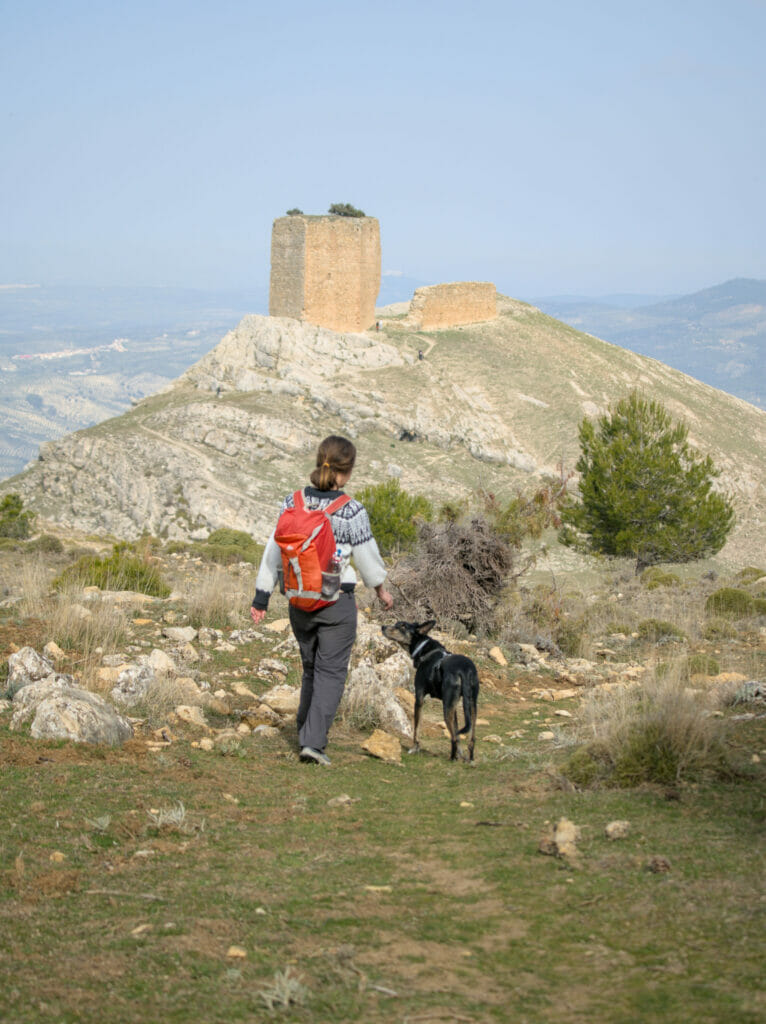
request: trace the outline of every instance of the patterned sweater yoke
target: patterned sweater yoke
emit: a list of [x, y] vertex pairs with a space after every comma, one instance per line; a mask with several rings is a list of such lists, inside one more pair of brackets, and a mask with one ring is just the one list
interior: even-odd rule
[[[352, 498], [348, 502], [330, 516], [334, 536], [337, 542], [355, 547], [369, 542], [373, 536], [367, 511], [361, 503]], [[325, 509], [344, 492], [340, 491], [323, 492], [307, 486], [304, 490], [304, 500], [308, 509]], [[283, 502], [283, 510], [294, 507], [294, 495], [290, 494]]]
[[[368, 513], [360, 502], [352, 498], [346, 504], [330, 515], [334, 538], [342, 553], [341, 589], [353, 588], [356, 582], [356, 574], [349, 560], [352, 559], [366, 586], [377, 587], [386, 579], [386, 569], [373, 536]], [[281, 565], [281, 553], [272, 533], [266, 545], [256, 579], [256, 594], [252, 605], [257, 608], [266, 608], [277, 579], [277, 573]], [[308, 486], [303, 489], [304, 499], [307, 509], [324, 509], [345, 492], [339, 491], [324, 491]], [[284, 499], [280, 512], [294, 507], [294, 493]]]

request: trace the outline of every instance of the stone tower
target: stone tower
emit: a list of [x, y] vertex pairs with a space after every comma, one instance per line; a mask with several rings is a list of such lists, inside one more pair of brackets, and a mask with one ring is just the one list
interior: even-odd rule
[[377, 218], [361, 217], [291, 215], [274, 220], [272, 233], [269, 314], [273, 316], [292, 317], [338, 331], [362, 331], [372, 326], [375, 319], [375, 306], [380, 286], [381, 260], [379, 224]]

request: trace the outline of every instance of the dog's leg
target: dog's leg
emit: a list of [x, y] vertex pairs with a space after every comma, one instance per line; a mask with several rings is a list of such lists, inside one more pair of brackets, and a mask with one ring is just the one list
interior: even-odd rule
[[420, 749], [418, 738], [418, 734], [420, 715], [423, 699], [422, 695], [416, 693], [413, 718], [413, 746], [409, 749], [408, 753], [413, 754], [418, 753]]
[[458, 728], [458, 719], [457, 700], [450, 707], [444, 706], [444, 718], [450, 735], [451, 743], [451, 760], [457, 760], [460, 753], [459, 747]]
[[468, 758], [471, 763], [474, 759], [475, 731], [477, 712], [477, 704], [475, 698], [472, 702], [471, 713], [471, 727], [468, 742]]

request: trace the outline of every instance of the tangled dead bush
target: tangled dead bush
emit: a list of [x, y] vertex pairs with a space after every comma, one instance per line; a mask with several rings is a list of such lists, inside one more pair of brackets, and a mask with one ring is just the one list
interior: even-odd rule
[[391, 579], [411, 608], [415, 618], [435, 617], [440, 623], [459, 622], [472, 632], [490, 623], [492, 607], [514, 570], [516, 550], [482, 517], [475, 517], [466, 522], [447, 521], [421, 524], [416, 551], [402, 560], [394, 569]]
[[399, 589], [413, 616], [434, 617], [445, 626], [460, 624], [470, 631], [484, 633], [492, 628], [494, 610], [503, 591], [535, 563], [535, 554], [522, 548], [528, 539], [539, 540], [544, 530], [560, 524], [558, 511], [565, 497], [567, 478], [547, 481], [530, 494], [518, 493], [504, 505], [494, 494], [481, 490], [473, 498], [478, 514], [462, 517], [454, 507], [444, 507], [439, 522], [420, 521], [415, 551], [402, 559], [391, 574], [391, 582]]

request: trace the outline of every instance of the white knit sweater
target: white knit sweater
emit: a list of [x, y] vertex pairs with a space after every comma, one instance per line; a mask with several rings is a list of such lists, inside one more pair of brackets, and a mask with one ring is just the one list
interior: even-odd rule
[[[386, 569], [373, 536], [367, 511], [360, 502], [352, 499], [330, 516], [336, 544], [341, 550], [343, 562], [341, 574], [341, 585], [343, 589], [352, 589], [357, 581], [355, 567], [367, 587], [374, 588], [383, 583], [386, 577]], [[256, 593], [252, 605], [257, 608], [266, 608], [277, 581], [277, 572], [281, 567], [281, 554], [272, 533], [266, 545], [256, 578]], [[322, 491], [310, 486], [303, 489], [307, 508], [324, 509], [344, 492], [341, 491]], [[286, 509], [294, 507], [293, 493], [284, 499], [280, 513]]]

